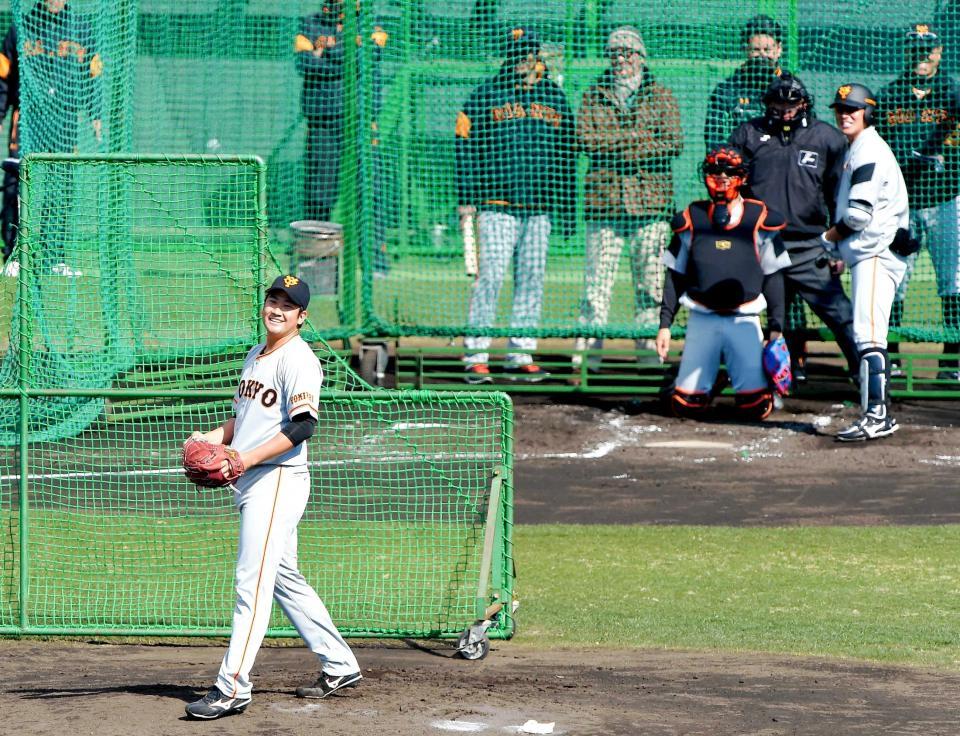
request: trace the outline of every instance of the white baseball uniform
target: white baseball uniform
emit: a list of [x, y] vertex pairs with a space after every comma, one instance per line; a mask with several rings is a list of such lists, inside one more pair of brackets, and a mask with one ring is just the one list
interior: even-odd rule
[[859, 351], [869, 348], [886, 348], [890, 314], [895, 293], [906, 272], [907, 260], [889, 250], [899, 230], [910, 228], [907, 189], [900, 169], [890, 148], [873, 127], [868, 127], [858, 135], [847, 151], [837, 195], [837, 222], [844, 222], [850, 212], [868, 213], [870, 218], [865, 227], [846, 235], [838, 244], [839, 253], [850, 269], [854, 312], [854, 338]]
[[[269, 623], [274, 598], [309, 647], [319, 657], [323, 671], [335, 677], [360, 671], [357, 660], [334, 624], [321, 599], [299, 571], [297, 561], [297, 526], [305, 510], [310, 490], [306, 442], [301, 442], [290, 450], [248, 470], [235, 484], [235, 502], [241, 516], [236, 576], [237, 597], [230, 642], [218, 676], [216, 686], [228, 697], [249, 698], [251, 690], [250, 672]], [[273, 438], [291, 418], [305, 412], [317, 418], [317, 399], [322, 383], [322, 371], [318, 359], [298, 334], [278, 348], [264, 354], [265, 344], [256, 345], [247, 355], [234, 401], [235, 425], [231, 447], [245, 452]]]

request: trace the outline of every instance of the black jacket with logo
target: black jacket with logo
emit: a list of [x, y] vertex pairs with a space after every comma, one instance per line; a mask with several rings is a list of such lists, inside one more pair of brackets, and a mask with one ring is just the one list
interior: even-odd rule
[[768, 127], [765, 118], [760, 117], [743, 124], [733, 132], [729, 141], [743, 150], [749, 169], [747, 188], [749, 195], [764, 202], [785, 217], [787, 225], [782, 237], [790, 248], [790, 242], [814, 239], [829, 228], [847, 143], [845, 136], [832, 126], [810, 117], [805, 125], [798, 125], [784, 136]]
[[524, 86], [512, 68], [505, 64], [498, 74], [474, 89], [456, 120], [456, 182], [459, 205], [476, 205], [480, 209], [522, 210], [530, 214], [554, 213], [570, 217], [574, 210], [576, 147], [574, 115], [563, 92], [555, 82], [545, 77], [531, 87]]
[[[878, 99], [877, 131], [890, 147], [897, 159], [907, 185], [911, 208], [927, 208], [952, 199], [960, 194], [960, 138], [957, 128], [960, 117], [960, 85], [946, 74], [941, 72], [925, 80], [911, 73], [904, 74], [882, 89]], [[922, 98], [918, 98], [915, 89], [923, 91]], [[935, 160], [938, 155], [944, 157], [942, 162]]]

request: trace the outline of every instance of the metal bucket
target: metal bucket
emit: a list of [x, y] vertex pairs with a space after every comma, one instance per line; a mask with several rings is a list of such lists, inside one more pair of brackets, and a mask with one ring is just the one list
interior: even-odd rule
[[295, 221], [289, 225], [294, 237], [294, 250], [297, 266], [297, 275], [308, 284], [313, 294], [324, 295], [337, 294], [339, 282], [339, 265], [344, 242], [343, 225], [338, 223], [308, 220]]

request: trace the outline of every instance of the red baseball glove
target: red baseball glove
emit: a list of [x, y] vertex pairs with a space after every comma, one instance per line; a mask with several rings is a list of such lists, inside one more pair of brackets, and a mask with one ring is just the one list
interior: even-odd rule
[[[223, 444], [216, 444], [200, 439], [191, 438], [184, 444], [182, 452], [182, 463], [188, 479], [199, 486], [213, 488], [226, 486], [238, 479], [245, 471], [245, 467], [237, 451]], [[226, 472], [221, 469], [225, 460], [227, 464]]]

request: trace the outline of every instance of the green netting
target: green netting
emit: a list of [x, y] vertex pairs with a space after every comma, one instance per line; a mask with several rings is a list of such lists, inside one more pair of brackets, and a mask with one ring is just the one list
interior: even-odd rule
[[[237, 519], [230, 492], [198, 493], [179, 468], [181, 444], [193, 429], [215, 426], [226, 420], [245, 354], [262, 336], [258, 314], [265, 287], [282, 271], [322, 268], [268, 247], [265, 211], [265, 166], [256, 157], [85, 155], [33, 154], [24, 159], [18, 279], [4, 279], [3, 302], [10, 329], [3, 346], [0, 379], [0, 632], [223, 634], [230, 625]], [[342, 261], [325, 291], [315, 287], [304, 337], [313, 343], [326, 375], [318, 431], [311, 443], [312, 495], [300, 532], [300, 562], [347, 635], [444, 636], [462, 632], [495, 597], [509, 599], [512, 588], [511, 403], [503, 394], [443, 397], [432, 394], [372, 392], [322, 338], [324, 320], [337, 321], [345, 280]], [[503, 615], [492, 634], [510, 636], [514, 622]], [[272, 634], [295, 634], [277, 613]]]
[[[17, 509], [20, 471], [12, 447], [0, 451], [2, 552], [3, 566], [0, 581], [0, 632], [129, 633], [208, 635], [228, 633], [234, 600], [233, 577], [238, 522], [230, 491], [200, 492], [182, 477], [179, 467], [180, 444], [192, 428], [220, 423], [229, 415], [230, 400], [179, 400], [143, 397], [127, 401], [113, 395], [107, 411], [76, 437], [32, 444], [28, 455], [28, 499], [21, 524]], [[510, 488], [501, 499], [491, 578], [482, 590], [479, 584], [491, 482], [506, 458], [509, 406], [504, 397], [440, 397], [418, 393], [387, 395], [382, 392], [324, 397], [316, 437], [311, 443], [312, 496], [299, 530], [299, 557], [302, 571], [321, 594], [343, 633], [355, 636], [440, 636], [460, 633], [490, 601], [491, 592], [510, 595], [512, 574]], [[296, 635], [278, 611], [272, 621], [272, 635]], [[508, 636], [514, 624], [504, 617], [492, 634]], [[31, 400], [31, 409], [43, 410], [44, 398]], [[21, 528], [27, 535], [21, 557]], [[136, 415], [121, 410], [133, 403]]]
[[[590, 334], [625, 338], [655, 334], [660, 274], [654, 264], [664, 235], [651, 226], [668, 219], [665, 214], [705, 194], [696, 172], [708, 140], [724, 140], [735, 125], [763, 112], [759, 98], [770, 74], [709, 109], [715, 88], [740, 70], [745, 58], [740, 31], [755, 14], [767, 14], [783, 27], [782, 67], [798, 73], [813, 94], [817, 116], [833, 122], [828, 105], [839, 82], [855, 78], [879, 91], [904, 72], [904, 36], [911, 24], [934, 20], [930, 3], [862, 2], [838, 23], [832, 4], [819, 2], [683, 3], [669, 7], [642, 0], [583, 2], [493, 2], [482, 3], [410, 3], [374, 4], [375, 21], [409, 34], [410, 44], [386, 50], [386, 106], [380, 120], [381, 144], [399, 157], [398, 178], [384, 183], [400, 206], [398, 231], [389, 230], [389, 248], [398, 258], [395, 276], [373, 283], [373, 312], [381, 328], [399, 334], [467, 334], [489, 324], [480, 334], [499, 336], [566, 336]], [[500, 262], [508, 273], [499, 296], [489, 292], [483, 300], [497, 303], [492, 318], [480, 308], [473, 280], [464, 276], [463, 246], [456, 206], [464, 198], [457, 186], [456, 115], [474, 98], [474, 112], [495, 117], [510, 95], [494, 88], [478, 93], [478, 86], [494, 76], [503, 62], [508, 28], [524, 26], [539, 35], [550, 78], [559, 84], [579, 128], [574, 140], [549, 163], [548, 191], [531, 196], [553, 214], [541, 304], [518, 293], [517, 273], [537, 271], [535, 256]], [[610, 66], [603, 49], [609, 31], [622, 24], [634, 25], [643, 33], [650, 74], [671, 94], [680, 118], [674, 118], [669, 102], [653, 107], [639, 134], [616, 126], [607, 141], [583, 125], [605, 121], [586, 94]], [[907, 290], [900, 330], [910, 340], [957, 340], [958, 318], [940, 296], [957, 294], [958, 257], [950, 237], [928, 232]], [[487, 141], [506, 141], [485, 165], [471, 158], [467, 167], [487, 171], [484, 184], [469, 203], [506, 198], [492, 195], [495, 188], [523, 197], [517, 185], [543, 174], [530, 164], [530, 145], [501, 138], [487, 126]], [[562, 182], [564, 155], [576, 158], [575, 231], [564, 236]], [[930, 185], [941, 201], [949, 199], [960, 173], [954, 147], [945, 146], [946, 177]], [[512, 242], [511, 223], [492, 224], [488, 242]], [[947, 10], [938, 19], [949, 49], [954, 37], [954, 10]], [[618, 219], [622, 245], [596, 231], [610, 219]], [[794, 309], [794, 323], [817, 327], [821, 323], [807, 310]], [[953, 103], [939, 139], [952, 131], [959, 111]], [[636, 141], [647, 133], [661, 147], [658, 156]], [[665, 179], [666, 204], [660, 201], [657, 179]], [[368, 206], [367, 221], [376, 221], [378, 213]], [[956, 69], [947, 59], [940, 75]], [[484, 120], [473, 114], [474, 131]], [[930, 253], [941, 254], [936, 270]], [[531, 115], [529, 103], [519, 114]]]
[[[660, 276], [656, 257], [663, 234], [650, 226], [704, 193], [696, 173], [706, 139], [722, 139], [735, 124], [762, 110], [756, 99], [765, 81], [727, 92], [711, 112], [710, 101], [719, 84], [741, 72], [746, 52], [740, 33], [748, 19], [764, 13], [782, 27], [781, 66], [799, 74], [815, 97], [815, 113], [831, 122], [828, 104], [838, 83], [855, 78], [882, 93], [905, 70], [905, 31], [913, 24], [933, 21], [946, 46], [939, 79], [957, 72], [958, 20], [953, 4], [858, 0], [839, 22], [832, 4], [818, 0], [759, 0], [742, 4], [680, 2], [669, 9], [648, 0], [364, 0], [359, 3], [131, 0], [74, 0], [58, 15], [25, 0], [12, 3], [12, 16], [21, 29], [23, 151], [257, 154], [265, 160], [268, 186], [267, 235], [273, 253], [296, 257], [291, 221], [332, 220], [345, 226], [343, 297], [335, 319], [322, 326], [327, 337], [368, 335], [637, 336], [653, 334]], [[510, 30], [521, 25], [540, 38], [548, 85], [554, 81], [570, 109], [565, 119], [582, 131], [554, 142], [517, 139], [499, 147], [484, 168], [468, 156], [457, 170], [457, 117], [479, 85], [492, 78], [503, 64]], [[584, 95], [610, 65], [603, 48], [612, 28], [631, 23], [643, 33], [650, 75], [671, 94], [680, 120], [658, 107], [648, 123], [656, 141], [674, 140], [653, 158], [637, 150], [619, 157], [583, 137]], [[545, 265], [539, 252], [495, 259], [508, 272], [501, 289], [476, 287], [465, 274], [459, 205], [464, 170], [492, 185], [505, 178], [515, 199], [518, 185], [532, 190], [536, 210], [552, 213]], [[925, 241], [905, 292], [900, 330], [908, 340], [957, 340], [956, 243], [918, 221], [917, 232]], [[663, 196], [644, 189], [620, 228], [635, 240], [604, 248], [598, 227], [611, 213], [598, 204], [599, 191], [621, 176], [659, 179], [670, 185]], [[951, 193], [960, 171], [952, 145], [924, 144], [919, 154], [945, 157], [944, 173], [908, 175], [915, 207]], [[915, 169], [914, 142], [901, 126], [894, 149]], [[488, 222], [483, 242], [510, 243], [509, 226]], [[512, 113], [503, 103], [474, 100], [481, 116]], [[797, 323], [820, 326], [813, 314], [794, 309]], [[945, 135], [957, 116], [951, 107], [941, 127]], [[358, 262], [363, 262], [361, 289], [351, 280]], [[525, 107], [522, 114], [534, 118], [546, 109]], [[563, 196], [572, 170], [572, 201]], [[469, 196], [490, 197], [482, 186]], [[101, 140], [92, 122], [101, 119]]]

